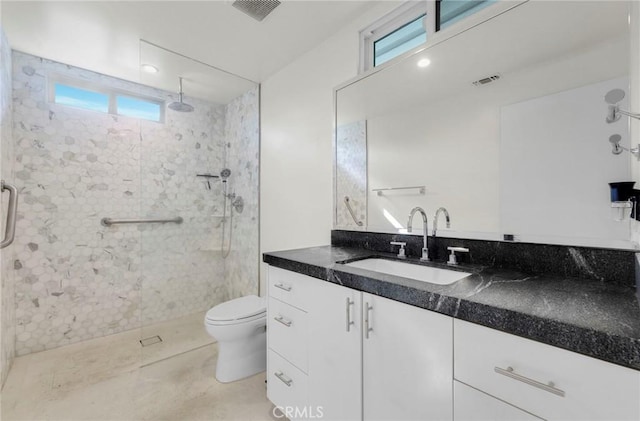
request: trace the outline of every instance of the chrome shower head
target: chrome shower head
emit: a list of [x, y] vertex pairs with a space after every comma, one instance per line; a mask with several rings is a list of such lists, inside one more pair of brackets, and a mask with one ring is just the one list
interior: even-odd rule
[[183, 94], [182, 77], [179, 77], [179, 101], [170, 103], [167, 107], [175, 111], [182, 112], [191, 112], [195, 109], [192, 105], [184, 103], [183, 100]]
[[220, 173], [220, 177], [223, 179], [227, 179], [231, 174], [231, 170], [227, 168], [224, 168]]
[[623, 148], [620, 144], [622, 137], [618, 134], [614, 134], [609, 137], [609, 142], [611, 143], [613, 150], [612, 148], [612, 152], [614, 155], [618, 155], [623, 152]]

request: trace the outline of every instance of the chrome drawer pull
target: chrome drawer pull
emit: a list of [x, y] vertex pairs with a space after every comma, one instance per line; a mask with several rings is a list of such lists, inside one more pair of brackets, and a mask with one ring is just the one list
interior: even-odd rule
[[280, 315], [277, 316], [273, 319], [284, 325], [287, 327], [291, 327], [292, 323], [292, 321], [287, 319]]
[[555, 387], [555, 384], [552, 382], [545, 384], [532, 379], [526, 377], [519, 374], [515, 373], [514, 369], [510, 366], [505, 369], [495, 366], [494, 371], [499, 374], [504, 375], [511, 378], [543, 390], [565, 398], [565, 392]]
[[350, 333], [350, 326], [355, 324], [355, 323], [351, 318], [351, 313], [350, 308], [355, 302], [349, 299], [351, 298], [347, 297], [346, 300], [346, 331]]
[[286, 386], [291, 387], [293, 380], [284, 375], [284, 373], [280, 371], [273, 374], [283, 382]]
[[287, 292], [290, 292], [292, 288], [290, 285], [286, 285], [282, 283], [278, 283], [274, 284], [274, 287], [278, 288]]

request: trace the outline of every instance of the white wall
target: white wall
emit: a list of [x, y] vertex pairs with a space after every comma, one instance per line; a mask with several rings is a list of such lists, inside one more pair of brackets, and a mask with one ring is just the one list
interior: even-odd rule
[[[399, 5], [397, 2], [382, 2], [374, 5], [355, 19], [349, 25], [315, 48], [299, 58], [265, 81], [262, 86], [261, 97], [261, 206], [260, 229], [261, 252], [272, 251], [329, 244], [333, 220], [332, 169], [333, 88], [345, 81], [357, 75], [359, 48], [358, 31]], [[265, 265], [261, 263], [261, 282], [265, 282]]]
[[[622, 136], [622, 145], [629, 145], [628, 122], [622, 120], [608, 125], [602, 115], [606, 107], [600, 100], [613, 88], [626, 89], [629, 83], [627, 76], [505, 106], [501, 112], [500, 187], [500, 210], [501, 232], [515, 234], [519, 241], [535, 241], [540, 236], [564, 237], [575, 244], [578, 238], [590, 245], [629, 247], [629, 221], [614, 221], [609, 204], [610, 192], [608, 182], [629, 181], [630, 167], [627, 154], [613, 155], [607, 138], [614, 133]], [[627, 99], [620, 104], [623, 109], [627, 109]]]

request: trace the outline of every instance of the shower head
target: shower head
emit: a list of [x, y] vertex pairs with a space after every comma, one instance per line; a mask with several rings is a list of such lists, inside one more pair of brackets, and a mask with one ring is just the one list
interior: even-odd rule
[[194, 109], [194, 107], [190, 105], [183, 102], [183, 96], [182, 77], [179, 77], [179, 101], [177, 102], [173, 102], [168, 105], [168, 109], [169, 108], [175, 111], [182, 112], [192, 112]]
[[223, 179], [227, 179], [231, 174], [231, 170], [227, 168], [224, 168], [220, 173], [220, 177]]
[[614, 155], [618, 155], [623, 152], [623, 148], [620, 144], [622, 137], [618, 134], [614, 134], [609, 137], [609, 141], [612, 145], [613, 149], [612, 148], [612, 152]]

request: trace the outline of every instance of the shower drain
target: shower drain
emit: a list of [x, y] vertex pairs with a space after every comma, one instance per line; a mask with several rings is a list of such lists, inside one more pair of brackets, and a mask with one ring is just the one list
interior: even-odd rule
[[140, 340], [141, 346], [144, 347], [148, 346], [162, 342], [162, 338], [158, 335], [157, 335], [149, 337]]

